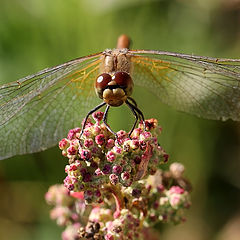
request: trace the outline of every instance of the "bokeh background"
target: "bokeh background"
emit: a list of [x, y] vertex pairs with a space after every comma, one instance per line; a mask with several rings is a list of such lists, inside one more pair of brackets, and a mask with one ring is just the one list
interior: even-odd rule
[[[54, 66], [75, 58], [115, 47], [117, 37], [124, 32], [130, 36], [133, 42], [132, 49], [147, 49], [164, 50], [217, 57], [240, 58], [240, 0], [98, 0], [0, 0], [0, 84], [6, 83], [36, 72], [46, 67]], [[161, 226], [159, 240], [206, 240], [210, 239], [223, 240], [240, 240], [240, 128], [238, 123], [232, 121], [222, 122], [205, 120], [179, 112], [160, 103], [157, 98], [153, 96], [144, 89], [135, 88], [134, 97], [147, 118], [153, 117], [158, 119], [163, 128], [160, 143], [170, 155], [170, 162], [177, 161], [183, 163], [186, 168], [186, 176], [193, 182], [192, 206], [187, 215], [187, 222], [178, 226], [168, 225]], [[49, 219], [49, 208], [44, 200], [44, 195], [50, 185], [57, 183], [61, 183], [65, 176], [64, 167], [67, 162], [61, 155], [60, 150], [56, 147], [46, 151], [30, 155], [18, 156], [0, 162], [0, 239], [15, 240], [22, 240], [59, 239], [62, 229]], [[114, 129], [129, 129], [133, 120], [131, 113], [124, 106], [111, 111], [109, 120]]]

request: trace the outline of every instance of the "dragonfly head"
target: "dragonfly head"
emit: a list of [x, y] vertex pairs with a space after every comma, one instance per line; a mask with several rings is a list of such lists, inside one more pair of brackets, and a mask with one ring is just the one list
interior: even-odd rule
[[133, 87], [133, 82], [131, 77], [128, 73], [124, 72], [117, 72], [111, 75], [107, 73], [104, 73], [98, 76], [95, 83], [95, 88], [97, 95], [107, 103], [108, 105], [113, 106], [119, 106], [123, 104], [126, 100], [132, 93]]

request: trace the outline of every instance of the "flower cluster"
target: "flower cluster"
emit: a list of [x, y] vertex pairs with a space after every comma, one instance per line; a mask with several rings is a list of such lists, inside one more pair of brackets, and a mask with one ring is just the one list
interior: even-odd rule
[[[79, 214], [80, 212], [85, 210], [86, 206], [85, 201], [84, 203], [83, 197], [81, 197], [82, 194], [75, 193], [71, 194], [63, 185], [54, 185], [49, 188], [49, 189], [45, 196], [46, 202], [50, 205], [54, 205], [54, 207], [51, 211], [50, 214], [51, 218], [56, 220], [57, 224], [63, 226], [74, 223], [75, 222], [79, 222], [79, 219], [81, 214]], [[73, 196], [80, 195], [77, 198]]]
[[190, 207], [189, 193], [180, 187], [178, 186], [173, 186], [169, 189], [165, 189], [164, 185], [161, 185], [151, 189], [148, 197], [147, 195], [148, 203], [148, 210], [147, 215], [144, 221], [147, 226], [153, 226], [157, 222], [171, 222], [176, 224], [185, 221], [184, 213], [184, 209], [186, 209]]
[[134, 129], [131, 135], [122, 130], [117, 133], [117, 137], [107, 130], [106, 126], [102, 123], [103, 113], [97, 112], [93, 114], [94, 123], [89, 118], [85, 127], [81, 133], [81, 128], [76, 128], [69, 131], [68, 136], [59, 142], [59, 147], [62, 151], [63, 156], [67, 157], [69, 161], [65, 168], [67, 176], [64, 181], [64, 185], [51, 187], [46, 195], [46, 201], [55, 206], [50, 215], [59, 225], [67, 226], [62, 236], [63, 240], [80, 239], [128, 240], [151, 238], [152, 228], [156, 223], [163, 222], [179, 223], [184, 221], [184, 210], [190, 206], [189, 193], [191, 187], [188, 181], [183, 177], [184, 169], [183, 165], [179, 163], [171, 164], [169, 170], [162, 171], [160, 166], [168, 161], [168, 155], [158, 143], [158, 136], [162, 132], [156, 119], [151, 119], [139, 124], [138, 128]]
[[155, 119], [146, 120], [146, 128], [150, 131], [145, 131], [142, 124], [134, 130], [130, 138], [126, 132], [122, 130], [117, 133], [117, 140], [106, 128], [104, 124], [100, 124], [103, 115], [100, 111], [92, 115], [96, 122], [94, 125], [90, 120], [87, 124], [80, 139], [80, 128], [76, 128], [69, 131], [68, 137], [60, 141], [59, 145], [63, 155], [69, 158], [69, 164], [65, 169], [67, 176], [64, 181], [64, 184], [69, 191], [84, 191], [85, 200], [89, 203], [94, 202], [103, 202], [101, 186], [108, 183], [115, 185], [120, 184], [126, 187], [130, 186], [133, 182], [137, 181], [150, 174], [154, 174], [161, 164], [168, 161], [168, 156], [158, 143], [157, 139], [157, 135], [161, 132], [161, 128], [159, 128]]

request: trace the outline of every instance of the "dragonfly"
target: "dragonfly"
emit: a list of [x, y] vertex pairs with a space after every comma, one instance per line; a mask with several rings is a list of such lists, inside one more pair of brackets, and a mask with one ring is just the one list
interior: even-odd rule
[[[180, 111], [192, 114], [206, 119], [223, 120], [231, 119], [235, 121], [240, 121], [240, 59], [216, 58], [153, 50], [129, 50], [129, 39], [125, 34], [119, 37], [117, 49], [110, 49], [70, 61], [52, 68], [47, 68], [35, 74], [26, 77], [14, 82], [0, 86], [0, 134], [1, 138], [0, 151], [0, 159], [8, 158], [12, 156], [42, 151], [55, 145], [63, 138], [68, 130], [79, 125], [79, 119], [83, 118], [105, 105], [107, 109], [125, 104], [129, 106], [136, 118], [143, 119], [143, 115], [131, 95], [135, 85], [140, 86], [157, 96], [160, 101], [169, 105]], [[108, 110], [105, 110], [105, 121]]]

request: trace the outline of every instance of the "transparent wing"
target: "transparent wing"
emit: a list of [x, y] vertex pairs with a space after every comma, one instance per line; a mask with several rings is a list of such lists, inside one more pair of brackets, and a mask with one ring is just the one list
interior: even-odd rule
[[223, 120], [232, 119], [240, 122], [240, 59], [221, 59], [204, 57], [181, 54], [167, 52], [138, 50], [134, 51], [129, 51], [132, 56], [131, 60], [133, 64], [133, 78], [135, 83], [146, 88], [156, 95], [161, 101], [179, 110], [209, 119], [219, 119]]
[[90, 109], [96, 105], [99, 100], [95, 95], [94, 86], [94, 81], [99, 70], [100, 57], [101, 53], [94, 55], [77, 59], [56, 67], [44, 70], [38, 73], [19, 80], [19, 81], [0, 86], [0, 134], [1, 138], [0, 151], [0, 159], [2, 159], [19, 154], [30, 153], [40, 151], [55, 145], [62, 137], [66, 136], [68, 130], [77, 126], [81, 126], [81, 120]]

